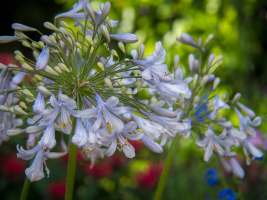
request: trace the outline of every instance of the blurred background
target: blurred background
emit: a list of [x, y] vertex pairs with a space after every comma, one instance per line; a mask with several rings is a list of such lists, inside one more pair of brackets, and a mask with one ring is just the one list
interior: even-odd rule
[[[144, 43], [146, 47], [145, 55], [153, 53], [155, 41], [162, 41], [167, 53], [166, 62], [172, 72], [173, 68], [173, 58], [175, 54], [179, 54], [181, 58], [180, 64], [188, 76], [188, 54], [193, 53], [198, 56], [194, 48], [179, 44], [175, 38], [185, 31], [190, 34], [197, 40], [200, 36], [204, 42], [210, 33], [214, 34], [214, 40], [207, 45], [204, 57], [205, 59], [211, 53], [224, 56], [223, 63], [216, 75], [221, 78], [221, 83], [219, 88], [220, 94], [226, 93], [230, 99], [239, 91], [242, 95], [241, 102], [252, 109], [264, 119], [257, 133], [257, 137], [252, 140], [253, 144], [264, 151], [267, 147], [265, 141], [267, 134], [266, 120], [267, 108], [267, 27], [267, 1], [247, 0], [125, 0], [110, 0], [112, 8], [109, 15], [110, 19], [119, 20], [119, 25], [113, 31], [119, 33], [135, 33], [139, 38], [139, 43], [125, 46], [129, 58], [131, 49], [138, 49], [139, 45]], [[181, 141], [164, 193], [164, 199], [182, 199], [186, 200], [197, 199], [218, 199], [218, 194], [222, 189], [231, 188], [234, 193], [243, 195], [243, 199], [267, 199], [267, 159], [254, 162], [249, 166], [245, 166], [245, 158], [240, 149], [240, 156], [238, 160], [243, 167], [246, 173], [244, 180], [240, 181], [223, 170], [217, 157], [213, 156], [207, 164], [203, 160], [203, 152], [199, 152], [192, 140], [188, 139]], [[137, 152], [136, 158], [127, 160], [123, 154], [118, 152], [112, 157], [101, 160], [90, 170], [90, 161], [84, 161], [81, 152], [79, 153], [76, 176], [74, 199], [80, 200], [97, 199], [124, 199], [129, 200], [152, 199], [159, 179], [169, 145], [164, 146], [164, 153], [158, 155], [150, 151], [138, 141], [133, 143]], [[71, 9], [76, 0], [15, 0], [4, 2], [0, 8], [0, 35], [13, 35], [11, 24], [17, 22], [39, 29], [43, 34], [52, 34], [42, 25], [46, 21], [54, 22], [54, 16], [58, 14]], [[25, 176], [24, 171], [28, 163], [16, 158], [15, 146], [19, 143], [25, 147], [25, 136], [10, 138], [10, 142], [0, 145], [0, 199], [18, 199], [20, 194]], [[64, 199], [68, 157], [66, 155], [63, 159], [47, 161], [51, 172], [50, 176], [32, 184], [28, 199]], [[20, 50], [26, 55], [30, 57], [32, 53], [18, 42], [0, 45], [0, 62], [6, 64], [15, 63], [13, 51]], [[205, 178], [205, 174], [209, 168], [213, 168], [217, 171], [218, 175], [216, 184], [209, 184]], [[105, 1], [90, 0], [96, 12], [100, 3]], [[235, 114], [226, 112], [234, 123], [238, 124]], [[32, 38], [38, 41], [38, 34], [26, 33]], [[149, 98], [144, 93], [142, 98]], [[115, 49], [118, 45], [113, 43]], [[68, 23], [74, 23], [70, 19]]]

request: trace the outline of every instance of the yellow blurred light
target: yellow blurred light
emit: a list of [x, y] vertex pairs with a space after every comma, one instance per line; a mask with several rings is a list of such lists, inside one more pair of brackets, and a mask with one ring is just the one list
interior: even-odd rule
[[113, 192], [115, 188], [116, 185], [115, 182], [108, 178], [103, 178], [102, 180], [101, 178], [100, 185], [108, 192]]
[[119, 182], [122, 186], [126, 187], [131, 185], [131, 181], [128, 177], [124, 176], [122, 176], [119, 181]]

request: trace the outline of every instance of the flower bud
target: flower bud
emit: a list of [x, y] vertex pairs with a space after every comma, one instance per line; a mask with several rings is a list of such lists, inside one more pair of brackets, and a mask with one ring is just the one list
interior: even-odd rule
[[193, 47], [199, 48], [200, 46], [190, 35], [186, 33], [182, 33], [180, 37], [179, 35], [176, 39], [178, 39], [176, 40], [184, 44], [189, 45]]
[[225, 92], [222, 97], [222, 100], [225, 101], [227, 100], [227, 94]]
[[111, 52], [111, 53], [113, 56], [118, 57], [118, 55], [116, 51], [117, 50], [112, 49]]
[[27, 109], [27, 107], [25, 103], [26, 102], [21, 101], [19, 104], [22, 108]]
[[61, 75], [62, 73], [61, 69], [57, 66], [54, 67], [54, 68], [56, 72], [60, 73]]
[[80, 49], [82, 49], [82, 47], [80, 43], [79, 42], [75, 42], [76, 47]]
[[190, 71], [193, 71], [194, 63], [195, 58], [193, 54], [189, 54], [188, 60], [189, 66]]
[[8, 70], [8, 66], [4, 66], [6, 67], [1, 71], [0, 76], [0, 88], [1, 86], [3, 81], [2, 81], [6, 74]]
[[38, 41], [38, 44], [41, 49], [42, 49], [46, 46], [45, 45], [42, 41]]
[[23, 63], [22, 65], [21, 63], [21, 67], [26, 70], [31, 71], [34, 69], [29, 65], [27, 63]]
[[58, 63], [58, 67], [62, 70], [67, 72], [71, 72], [70, 71], [67, 66], [63, 63]]
[[109, 1], [107, 1], [104, 5], [102, 11], [100, 19], [98, 23], [98, 25], [101, 25], [104, 21], [108, 15], [110, 11], [111, 6]]
[[232, 102], [231, 100], [231, 104], [233, 104], [238, 101], [241, 97], [241, 94], [240, 93], [236, 93], [235, 96], [234, 95]]
[[174, 57], [174, 68], [175, 70], [179, 67], [178, 66], [180, 60], [180, 57], [177, 53]]
[[45, 22], [44, 24], [44, 28], [45, 27], [48, 29], [58, 32], [60, 32], [58, 28], [53, 24], [49, 22]]
[[86, 37], [85, 37], [87, 42], [91, 45], [94, 46], [94, 43], [91, 36], [90, 35], [86, 35]]
[[198, 73], [199, 73], [199, 61], [198, 60], [194, 60], [193, 65], [193, 70]]
[[43, 79], [43, 77], [39, 75], [34, 75], [34, 76], [38, 81], [42, 81]]
[[126, 91], [126, 87], [124, 86], [122, 86], [121, 89], [122, 94], [124, 95]]
[[241, 110], [248, 116], [251, 118], [255, 118], [256, 116], [255, 112], [249, 108], [239, 102], [236, 102], [236, 103]]
[[[70, 28], [70, 26], [64, 21], [60, 21], [60, 23], [59, 23], [62, 27], [67, 28], [71, 29]], [[59, 30], [61, 33], [60, 29]]]
[[[138, 55], [138, 60], [142, 60], [145, 52], [145, 46], [146, 45], [142, 44], [139, 46]], [[136, 43], [138, 41], [138, 37], [136, 36], [137, 40]]]
[[86, 3], [85, 6], [86, 13], [89, 15], [93, 23], [94, 25], [96, 21], [95, 20], [95, 14], [93, 9], [90, 3]]
[[19, 50], [18, 50], [14, 51], [15, 56], [16, 55], [20, 55], [21, 57], [25, 57], [24, 56]]
[[166, 102], [163, 100], [158, 101], [155, 105], [157, 107], [163, 107], [164, 106]]
[[105, 38], [106, 38], [108, 43], [110, 43], [110, 38], [108, 30], [106, 26], [105, 25], [101, 25], [100, 28], [101, 31]]
[[0, 36], [0, 44], [8, 43], [11, 42], [23, 39], [22, 37], [12, 36]]
[[28, 97], [24, 100], [29, 103], [34, 101], [36, 99], [34, 98], [28, 98]]
[[0, 105], [0, 111], [5, 112], [9, 112], [9, 108], [3, 105]]
[[119, 42], [118, 45], [122, 52], [125, 53], [125, 47], [123, 43], [121, 42]]
[[215, 55], [213, 52], [211, 55], [210, 53], [207, 64], [207, 68], [208, 70], [211, 66], [213, 61], [214, 61]]
[[69, 99], [71, 99], [66, 95], [62, 94], [61, 93], [58, 97], [60, 101], [66, 102], [65, 101]]
[[137, 92], [139, 92], [141, 90], [143, 82], [142, 79], [138, 79], [137, 84]]
[[42, 86], [38, 86], [38, 89], [37, 87], [36, 91], [41, 93], [41, 94], [50, 96], [54, 94], [51, 92], [46, 88]]
[[129, 98], [132, 98], [132, 90], [133, 89], [129, 88], [126, 90], [126, 94], [127, 94]]
[[54, 43], [56, 44], [57, 43], [56, 39], [54, 35], [49, 35], [49, 37], [53, 42]]
[[94, 30], [94, 27], [92, 26], [93, 25], [88, 22], [87, 25], [86, 25], [88, 29], [93, 30]]
[[108, 36], [112, 39], [114, 39], [120, 41], [124, 43], [135, 43], [139, 41], [138, 37], [134, 34], [128, 33], [124, 33], [120, 34], [111, 34]]
[[24, 60], [20, 55], [16, 55], [15, 58], [17, 61], [24, 61]]
[[[80, 29], [76, 31], [78, 32], [77, 33], [81, 35], [82, 37], [84, 34], [84, 32]], [[80, 38], [79, 37], [79, 39], [80, 39]]]
[[200, 99], [198, 95], [196, 95], [193, 100], [193, 105], [194, 105], [198, 103]]
[[36, 70], [42, 70], [47, 66], [49, 59], [49, 55], [50, 51], [49, 53], [50, 50], [48, 46], [47, 44], [40, 54], [37, 59], [36, 64]]
[[195, 88], [196, 85], [198, 81], [198, 74], [195, 74], [193, 80], [193, 87]]
[[46, 129], [47, 126], [30, 126], [26, 128], [25, 131], [25, 132], [29, 134], [33, 134], [38, 133]]
[[131, 113], [130, 115], [127, 111], [127, 113], [122, 114], [123, 118], [128, 121], [132, 120], [131, 119]]
[[20, 31], [36, 31], [36, 29], [19, 23], [13, 23], [11, 27], [15, 30]]
[[100, 62], [97, 63], [97, 64], [99, 68], [103, 71], [105, 70], [104, 67], [104, 65]]
[[108, 78], [104, 78], [104, 81], [106, 85], [111, 89], [109, 90], [114, 90], [111, 80]]
[[13, 109], [16, 114], [27, 115], [29, 114], [27, 113], [23, 110], [22, 109], [20, 106], [17, 105], [13, 107]]
[[29, 39], [29, 37], [22, 32], [20, 31], [16, 31], [14, 32], [15, 36], [21, 37], [27, 39]]
[[119, 84], [117, 85], [120, 85], [121, 87], [122, 83], [120, 80], [115, 81]]
[[35, 41], [32, 41], [31, 46], [35, 48], [40, 48], [39, 44]]
[[209, 75], [205, 75], [202, 79], [200, 83], [200, 86], [203, 87], [208, 81]]
[[139, 74], [138, 70], [133, 70], [133, 72], [134, 76], [138, 76]]
[[211, 89], [215, 90], [219, 84], [220, 82], [220, 78], [218, 77], [217, 76], [214, 80], [213, 84], [213, 88]]
[[214, 37], [213, 33], [212, 35], [211, 33], [207, 38], [205, 42], [204, 46], [211, 41]]
[[43, 42], [49, 46], [56, 47], [56, 45], [50, 37], [46, 35], [43, 35], [41, 38], [42, 42]]
[[67, 30], [65, 28], [61, 27], [60, 26], [59, 30], [63, 35], [67, 35], [68, 37], [69, 34]]
[[21, 92], [24, 94], [29, 97], [34, 97], [34, 95], [27, 89], [25, 89]]
[[47, 65], [46, 66], [44, 69], [44, 71], [55, 76], [59, 76], [59, 75], [54, 69]]
[[23, 129], [11, 129], [6, 131], [6, 135], [10, 137], [18, 135], [23, 133], [26, 131]]
[[120, 78], [122, 77], [120, 73], [117, 73], [114, 75]]

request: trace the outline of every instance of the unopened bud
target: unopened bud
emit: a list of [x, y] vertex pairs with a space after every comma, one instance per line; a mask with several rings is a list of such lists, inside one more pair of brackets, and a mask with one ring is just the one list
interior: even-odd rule
[[14, 35], [15, 33], [15, 36], [21, 37], [27, 39], [29, 39], [29, 37], [22, 32], [20, 31], [15, 31]]
[[48, 127], [46, 126], [29, 126], [29, 127], [25, 129], [25, 132], [29, 134], [33, 134], [38, 133], [46, 129]]
[[98, 25], [102, 24], [108, 15], [110, 11], [111, 6], [109, 1], [107, 1], [104, 5], [102, 10], [100, 19], [98, 23]]
[[131, 119], [131, 114], [127, 113], [125, 113], [122, 115], [125, 120], [130, 121]]
[[56, 44], [57, 43], [56, 39], [54, 35], [49, 35], [49, 37], [53, 42], [54, 43]]
[[5, 112], [9, 112], [9, 108], [3, 105], [0, 105], [0, 111]]
[[16, 55], [20, 55], [21, 57], [25, 57], [24, 56], [19, 50], [18, 50], [14, 51], [15, 56]]
[[109, 78], [104, 78], [104, 81], [106, 85], [111, 89], [109, 90], [113, 90], [114, 89], [111, 81]]
[[85, 9], [87, 13], [90, 17], [93, 23], [94, 25], [96, 21], [95, 20], [95, 14], [93, 9], [90, 3], [86, 3], [85, 5]]
[[12, 36], [0, 36], [0, 44], [8, 43], [11, 42], [23, 39], [22, 37]]
[[24, 60], [20, 55], [16, 55], [15, 58], [17, 61], [24, 61]]
[[231, 100], [231, 104], [233, 104], [238, 101], [241, 97], [241, 94], [240, 93], [236, 93], [235, 96], [234, 95], [232, 102]]
[[28, 42], [24, 41], [23, 40], [22, 45], [28, 48], [31, 48], [31, 46]]
[[249, 117], [251, 118], [255, 118], [256, 116], [255, 112], [249, 108], [239, 102], [236, 102], [236, 103], [241, 110]]
[[61, 94], [58, 96], [59, 100], [64, 102], [68, 100], [69, 99], [70, 99], [67, 95]]
[[111, 53], [113, 56], [118, 57], [118, 55], [116, 51], [117, 50], [112, 49], [111, 52]]
[[31, 46], [35, 48], [40, 48], [40, 47], [36, 41], [32, 41]]
[[220, 78], [218, 77], [217, 76], [214, 80], [213, 84], [213, 88], [211, 89], [215, 90], [219, 84], [220, 82]]
[[203, 87], [208, 81], [209, 76], [207, 75], [205, 75], [202, 79], [200, 83], [200, 86]]
[[177, 70], [180, 59], [180, 57], [177, 53], [174, 57], [174, 69]]
[[212, 35], [211, 33], [207, 38], [205, 42], [204, 46], [211, 41], [214, 37], [213, 33]]
[[64, 21], [60, 21], [60, 23], [59, 23], [62, 27], [66, 28], [70, 28], [70, 26]]
[[63, 35], [69, 35], [68, 31], [64, 28], [62, 27], [60, 27], [59, 30]]
[[12, 26], [13, 29], [19, 31], [36, 31], [36, 29], [19, 23], [13, 23]]
[[78, 31], [77, 29], [77, 33], [83, 36], [84, 34], [84, 33], [80, 28]]
[[70, 71], [67, 66], [63, 63], [58, 63], [58, 67], [62, 70], [67, 72], [71, 72]]
[[[145, 52], [145, 46], [146, 45], [142, 44], [139, 46], [138, 55], [138, 60], [142, 60]], [[136, 37], [137, 37], [137, 36], [136, 35]]]
[[26, 131], [23, 129], [11, 129], [6, 131], [6, 135], [10, 137], [18, 135], [23, 133]]
[[18, 114], [16, 113], [15, 112], [13, 107], [9, 107], [9, 112], [13, 114]]
[[79, 42], [75, 42], [76, 47], [80, 49], [82, 49], [82, 47], [80, 43]]
[[193, 80], [193, 87], [195, 87], [198, 81], [198, 74], [195, 74]]
[[133, 72], [134, 76], [138, 76], [139, 74], [138, 70], [133, 70]]
[[119, 42], [118, 45], [122, 52], [125, 53], [125, 47], [123, 43], [121, 42]]
[[56, 47], [56, 45], [54, 41], [48, 36], [47, 35], [43, 35], [41, 38], [42, 42], [43, 42], [48, 45], [54, 47]]
[[51, 92], [46, 88], [42, 86], [39, 86], [36, 91], [41, 93], [41, 94], [50, 96], [54, 94]]
[[60, 32], [58, 28], [53, 24], [49, 22], [45, 22], [44, 24], [44, 28], [45, 27], [48, 29], [58, 32]]
[[34, 76], [38, 81], [42, 81], [43, 79], [43, 77], [39, 75], [34, 75]]
[[35, 52], [36, 51], [33, 51], [33, 55], [35, 58], [37, 60], [39, 56], [39, 53]]
[[38, 41], [38, 44], [41, 49], [42, 49], [46, 46], [45, 45], [42, 41]]
[[227, 97], [227, 94], [225, 92], [222, 97], [222, 100], [225, 101], [226, 101]]
[[106, 38], [108, 43], [110, 43], [110, 38], [108, 30], [106, 26], [105, 25], [101, 25], [100, 28], [101, 31], [105, 38]]
[[213, 61], [214, 61], [215, 55], [213, 52], [211, 55], [210, 53], [207, 64], [207, 68], [208, 70], [211, 66]]
[[198, 95], [194, 97], [193, 101], [193, 105], [197, 104], [198, 103], [200, 99]]
[[92, 45], [93, 47], [94, 43], [91, 36], [88, 35], [85, 37], [87, 42], [91, 45]]
[[138, 79], [137, 84], [137, 92], [139, 92], [141, 90], [143, 82], [142, 79]]
[[116, 73], [115, 75], [120, 78], [122, 77], [120, 73]]
[[186, 33], [182, 33], [180, 37], [179, 35], [176, 39], [178, 39], [176, 40], [184, 44], [189, 45], [193, 47], [199, 48], [200, 46], [190, 35]]
[[60, 73], [61, 74], [62, 73], [61, 69], [57, 66], [54, 67], [54, 68], [56, 72]]
[[59, 75], [54, 69], [47, 65], [46, 66], [44, 69], [44, 71], [55, 76], [59, 76]]
[[28, 98], [28, 97], [24, 100], [29, 103], [35, 101], [35, 98]]
[[17, 105], [13, 107], [15, 113], [23, 115], [28, 115], [28, 113], [27, 113], [23, 110], [22, 109], [20, 106]]
[[[112, 39], [114, 39], [120, 41], [124, 43], [135, 43], [139, 41], [138, 37], [137, 36], [137, 35], [129, 33], [123, 33], [121, 34], [111, 34], [108, 36]], [[143, 51], [145, 50], [143, 49], [142, 49]], [[143, 48], [142, 46], [141, 48]]]
[[103, 71], [105, 70], [104, 67], [104, 65], [100, 62], [97, 63], [97, 64], [99, 68]]
[[87, 28], [93, 30], [94, 30], [94, 27], [91, 25], [93, 24], [87, 23]]
[[24, 94], [29, 97], [33, 97], [34, 99], [34, 95], [27, 89], [25, 89], [21, 92]]
[[193, 65], [193, 70], [198, 73], [199, 73], [199, 61], [198, 60], [194, 60]]
[[121, 89], [122, 94], [124, 95], [126, 91], [126, 87], [124, 86], [122, 86]]
[[26, 102], [21, 101], [19, 104], [22, 108], [27, 109], [27, 107], [25, 103]]
[[24, 63], [20, 66], [22, 66], [22, 68], [30, 71], [34, 69], [29, 65], [26, 63]]
[[126, 94], [127, 94], [129, 98], [132, 98], [132, 90], [133, 89], [129, 88], [126, 90]]
[[123, 83], [119, 80], [117, 80], [118, 85], [120, 85], [121, 87], [122, 84]]

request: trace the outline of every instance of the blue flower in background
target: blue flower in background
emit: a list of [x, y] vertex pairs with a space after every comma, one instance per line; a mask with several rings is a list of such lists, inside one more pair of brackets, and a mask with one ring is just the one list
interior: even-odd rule
[[226, 198], [226, 200], [233, 200], [237, 199], [237, 195], [229, 188], [225, 189], [224, 189], [220, 191], [219, 195], [219, 199], [223, 199]]
[[208, 185], [212, 186], [217, 185], [218, 181], [218, 177], [219, 178], [217, 173], [215, 169], [209, 169], [205, 174], [205, 179]]

